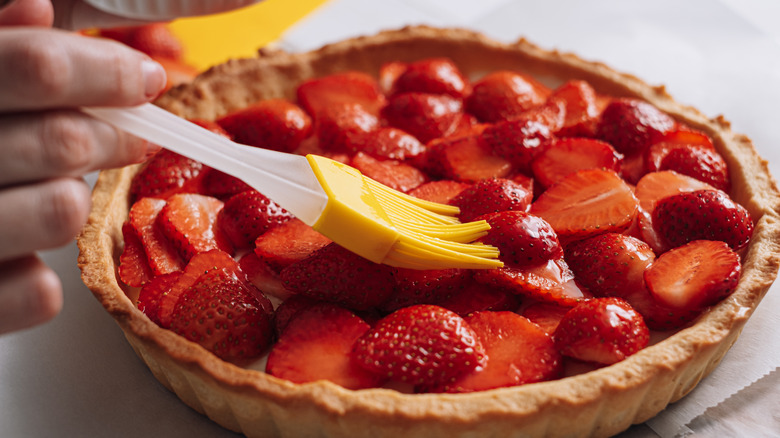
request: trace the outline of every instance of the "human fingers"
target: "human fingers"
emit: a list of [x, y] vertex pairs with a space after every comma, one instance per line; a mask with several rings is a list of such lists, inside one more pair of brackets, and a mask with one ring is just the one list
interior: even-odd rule
[[0, 225], [0, 261], [10, 260], [39, 250], [53, 248], [66, 244], [78, 234], [87, 219], [91, 203], [89, 186], [82, 180], [71, 178], [60, 178], [34, 184], [11, 187], [0, 191]]
[[95, 170], [118, 167], [143, 161], [160, 148], [143, 140], [128, 134], [78, 111], [68, 110], [54, 110], [37, 113], [21, 113], [0, 117], [0, 150], [4, 159], [0, 162], [0, 187], [9, 185], [65, 176], [77, 177]]
[[21, 258], [0, 263], [0, 334], [35, 326], [49, 320], [58, 314], [62, 307], [63, 297], [61, 281], [53, 270], [48, 267], [34, 255], [28, 255]]
[[105, 39], [88, 37], [53, 29], [30, 27], [0, 28], [0, 84], [13, 84], [13, 86], [0, 86], [0, 112], [14, 112], [40, 109], [88, 106], [131, 106], [150, 101], [162, 91], [167, 80], [162, 66], [144, 54], [119, 43]]
[[50, 0], [13, 0], [4, 4], [1, 0], [0, 2], [0, 20], [0, 26], [38, 26], [51, 27], [54, 13], [52, 4]]

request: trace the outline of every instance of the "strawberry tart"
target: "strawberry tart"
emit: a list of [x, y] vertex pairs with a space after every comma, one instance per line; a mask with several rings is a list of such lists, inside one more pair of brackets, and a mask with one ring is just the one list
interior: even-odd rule
[[324, 155], [347, 163], [379, 182], [417, 197], [460, 207], [460, 220], [486, 219], [492, 228], [480, 241], [499, 247], [502, 268], [415, 270], [378, 265], [353, 254], [309, 228], [271, 200], [239, 180], [164, 149], [141, 165], [102, 172], [95, 187], [91, 217], [79, 239], [81, 275], [158, 380], [188, 405], [228, 429], [252, 436], [372, 436], [376, 437], [535, 436], [560, 437], [611, 436], [652, 417], [692, 390], [721, 360], [776, 277], [780, 258], [779, 200], [777, 185], [748, 138], [732, 132], [725, 118], [711, 119], [673, 100], [663, 89], [571, 54], [544, 50], [524, 40], [505, 45], [468, 30], [411, 27], [336, 43], [305, 54], [262, 50], [256, 58], [229, 61], [170, 91], [156, 101], [159, 106], [240, 143], [292, 153]]

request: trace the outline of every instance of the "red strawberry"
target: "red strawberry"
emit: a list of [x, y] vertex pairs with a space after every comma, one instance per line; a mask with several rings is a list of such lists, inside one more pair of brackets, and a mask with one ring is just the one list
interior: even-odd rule
[[531, 165], [534, 178], [544, 186], [548, 187], [560, 181], [567, 176], [580, 170], [587, 169], [604, 169], [618, 172], [620, 168], [621, 158], [610, 145], [599, 140], [573, 137], [553, 140], [533, 161]]
[[411, 134], [424, 143], [437, 138], [446, 136], [456, 132], [464, 121], [465, 116], [462, 110], [462, 101], [446, 95], [413, 92], [397, 94], [391, 97], [387, 105], [382, 110], [381, 114], [387, 121], [389, 125], [400, 129]]
[[470, 186], [470, 184], [448, 180], [440, 180], [438, 181], [431, 181], [421, 185], [409, 192], [410, 195], [422, 199], [443, 204], [447, 204], [455, 197], [464, 190]]
[[125, 222], [122, 227], [122, 231], [124, 246], [119, 259], [118, 275], [120, 280], [127, 285], [133, 287], [139, 287], [151, 280], [154, 276], [147, 257], [146, 252], [140, 239], [129, 222]]
[[463, 375], [451, 383], [444, 385], [443, 390], [447, 392], [471, 392], [551, 380], [561, 377], [563, 372], [562, 357], [558, 351], [552, 338], [538, 326], [524, 317], [512, 312], [496, 312], [487, 311], [474, 313], [464, 318], [474, 331], [485, 350], [488, 360], [485, 366]]
[[520, 268], [514, 267], [505, 267], [487, 270], [479, 270], [474, 273], [475, 280], [483, 284], [502, 289], [533, 299], [557, 304], [570, 307], [582, 300], [590, 297], [573, 282], [573, 275], [562, 258], [558, 260], [551, 260], [544, 264], [531, 267]]
[[745, 208], [731, 200], [726, 193], [718, 190], [702, 190], [678, 194], [661, 199], [652, 212], [652, 219], [655, 229], [665, 243], [672, 247], [676, 247], [695, 240], [713, 240], [726, 242], [730, 247], [736, 251], [747, 245], [753, 232], [753, 223], [749, 213]]
[[459, 218], [463, 222], [469, 222], [482, 215], [509, 210], [526, 211], [532, 199], [532, 193], [519, 184], [507, 179], [495, 178], [482, 180], [464, 190], [449, 203], [460, 208]]
[[224, 200], [243, 191], [252, 190], [252, 187], [241, 180], [233, 176], [211, 168], [205, 169], [202, 181], [202, 194], [215, 197]]
[[487, 310], [498, 311], [514, 311], [520, 306], [520, 300], [518, 296], [505, 289], [483, 284], [472, 280], [466, 282], [455, 294], [436, 304], [463, 316], [474, 312]]
[[612, 100], [603, 111], [597, 132], [599, 138], [611, 144], [617, 151], [628, 155], [636, 152], [643, 151], [652, 144], [661, 140], [665, 134], [675, 127], [675, 120], [649, 103], [637, 99], [623, 98]]
[[353, 153], [362, 149], [363, 145], [369, 141], [371, 133], [377, 129], [379, 125], [378, 120], [374, 115], [366, 111], [361, 105], [353, 103], [340, 103], [322, 109], [317, 117], [315, 127], [316, 136], [319, 140], [319, 146], [325, 151], [333, 153]]
[[634, 222], [638, 208], [638, 202], [629, 186], [613, 171], [597, 169], [580, 170], [568, 176], [541, 194], [531, 206], [530, 212], [543, 218], [551, 225], [561, 239], [582, 238], [607, 232], [620, 232], [625, 230]]
[[217, 225], [217, 217], [223, 206], [223, 202], [215, 198], [197, 194], [177, 194], [170, 197], [160, 213], [158, 222], [164, 234], [175, 246], [184, 260], [188, 261], [194, 254], [218, 248], [229, 253], [233, 252], [233, 247], [223, 232]]
[[324, 304], [324, 302], [307, 297], [303, 295], [293, 294], [282, 302], [275, 310], [273, 320], [275, 333], [279, 336], [286, 328], [289, 323], [300, 311], [319, 304]]
[[306, 258], [283, 269], [280, 273], [284, 286], [294, 292], [325, 301], [334, 302], [354, 310], [365, 310], [373, 308], [384, 302], [393, 293], [394, 279], [394, 269], [386, 265], [376, 264], [353, 253], [334, 243], [318, 250]]
[[406, 92], [419, 92], [435, 94], [444, 94], [459, 98], [463, 98], [471, 93], [471, 85], [468, 80], [451, 60], [446, 58], [430, 58], [407, 64], [405, 69], [394, 82], [392, 88], [392, 94]]
[[678, 126], [677, 128], [668, 132], [657, 142], [653, 144], [646, 150], [644, 158], [645, 172], [655, 172], [661, 170], [661, 162], [671, 150], [676, 148], [693, 146], [706, 148], [711, 150], [715, 149], [711, 139], [706, 134], [683, 126]]
[[318, 78], [310, 79], [301, 83], [297, 90], [297, 98], [300, 105], [316, 120], [321, 112], [329, 107], [347, 103], [359, 104], [371, 115], [378, 116], [381, 108], [385, 105], [386, 101], [378, 86], [377, 80], [365, 73], [354, 71], [349, 71]]
[[637, 312], [641, 314], [646, 324], [650, 330], [664, 331], [675, 330], [686, 325], [697, 317], [701, 313], [701, 309], [676, 309], [663, 305], [657, 300], [652, 295], [645, 284], [643, 283], [642, 287], [630, 291], [626, 289], [620, 297], [626, 300]]
[[352, 159], [350, 164], [364, 175], [377, 181], [382, 184], [399, 191], [403, 192], [407, 192], [426, 182], [427, 176], [417, 168], [399, 161], [393, 160], [387, 160], [381, 161], [359, 151]]
[[451, 297], [460, 292], [464, 285], [471, 277], [471, 272], [463, 269], [419, 270], [398, 268], [395, 273], [395, 287], [388, 300], [383, 303], [381, 307], [386, 311], [390, 311], [416, 304], [436, 304]]
[[160, 315], [160, 301], [162, 298], [178, 280], [182, 272], [175, 272], [170, 274], [165, 274], [155, 277], [141, 288], [137, 301], [137, 308], [145, 314], [150, 319], [157, 324], [161, 326]]
[[154, 23], [132, 27], [125, 43], [131, 47], [153, 57], [160, 57], [175, 60], [180, 59], [183, 54], [183, 46], [181, 42], [173, 33], [167, 25], [163, 23]]
[[659, 303], [674, 309], [697, 310], [715, 304], [730, 294], [737, 285], [741, 272], [740, 257], [723, 242], [698, 240], [668, 251], [660, 256], [652, 266], [645, 272], [645, 279], [649, 290]]
[[183, 192], [198, 193], [200, 189], [200, 176], [204, 168], [203, 164], [173, 152], [163, 149], [152, 156], [143, 168], [133, 178], [129, 191], [131, 200], [137, 200], [143, 197], [154, 197], [164, 199], [175, 193]]
[[217, 225], [227, 236], [236, 248], [247, 248], [252, 247], [259, 236], [269, 230], [288, 221], [293, 218], [292, 214], [256, 190], [248, 190], [233, 196], [226, 201], [217, 218]]
[[552, 336], [563, 317], [571, 308], [543, 302], [536, 302], [524, 308], [521, 314], [537, 325], [548, 334]]
[[286, 267], [307, 257], [315, 251], [331, 243], [329, 239], [316, 231], [298, 219], [293, 219], [270, 230], [259, 236], [255, 243], [255, 252], [261, 260], [268, 264], [271, 268], [277, 272]]
[[512, 169], [511, 162], [494, 154], [491, 149], [480, 141], [479, 134], [484, 127], [475, 128], [472, 134], [439, 138], [429, 142], [426, 167], [434, 174], [445, 178], [463, 182], [475, 182], [483, 179], [507, 177]]
[[320, 380], [327, 380], [348, 389], [361, 389], [379, 386], [383, 383], [383, 378], [360, 367], [352, 358], [350, 353], [356, 341], [369, 329], [369, 325], [350, 311], [330, 304], [318, 304], [300, 310], [291, 320], [268, 356], [266, 373], [298, 384]]
[[558, 99], [564, 103], [565, 109], [565, 114], [563, 126], [555, 133], [560, 136], [573, 137], [581, 136], [590, 137], [595, 136], [596, 127], [600, 110], [598, 106], [596, 93], [591, 86], [587, 82], [580, 80], [570, 80], [559, 87], [552, 92], [549, 97], [550, 100]]
[[274, 297], [281, 300], [285, 300], [291, 296], [291, 292], [284, 288], [277, 272], [266, 263], [259, 258], [255, 252], [246, 252], [238, 261], [241, 271], [244, 272], [248, 280], [256, 287], [268, 296]]
[[217, 123], [239, 143], [284, 152], [291, 152], [297, 148], [303, 140], [311, 134], [312, 126], [311, 118], [302, 108], [285, 99], [267, 99], [230, 113], [218, 119]]
[[157, 222], [158, 216], [165, 206], [167, 201], [160, 199], [146, 197], [141, 199], [132, 205], [129, 214], [129, 223], [135, 235], [139, 237], [145, 251], [149, 265], [155, 276], [183, 270], [185, 264], [175, 247], [163, 233]]
[[448, 310], [434, 305], [417, 305], [401, 309], [383, 318], [357, 341], [351, 355], [362, 367], [379, 375], [398, 381], [431, 387], [450, 383], [459, 376], [470, 372], [487, 362], [484, 350], [476, 335], [463, 318]]
[[514, 119], [527, 109], [543, 103], [549, 93], [548, 89], [531, 77], [517, 72], [507, 71], [499, 71], [488, 74], [474, 83], [472, 92], [466, 101], [466, 110], [475, 115], [480, 121], [492, 123]]
[[655, 260], [655, 255], [649, 245], [639, 239], [621, 234], [613, 233], [606, 233], [573, 243], [566, 247], [566, 260], [574, 274], [579, 284], [584, 286], [596, 296], [617, 296], [625, 298], [635, 290], [644, 288], [644, 272]]
[[499, 122], [486, 128], [481, 136], [481, 141], [497, 155], [510, 161], [515, 168], [522, 172], [529, 172], [532, 161], [543, 151], [553, 137], [553, 132], [548, 125], [539, 120], [523, 117], [519, 117], [510, 120]]
[[500, 258], [506, 266], [515, 267], [526, 267], [544, 264], [549, 260], [557, 259], [563, 256], [563, 252], [555, 232], [549, 224], [541, 218], [522, 211], [503, 211], [485, 216], [491, 228], [479, 241], [497, 247], [500, 252]]
[[730, 189], [730, 183], [728, 167], [724, 159], [713, 149], [709, 149], [702, 146], [690, 146], [670, 149], [660, 163], [659, 170], [672, 170], [677, 172], [707, 183], [718, 189], [726, 191]]
[[408, 64], [400, 61], [392, 61], [381, 65], [379, 70], [378, 79], [379, 86], [383, 93], [388, 95], [391, 94], [395, 81], [406, 71]]
[[360, 149], [360, 151], [372, 156], [380, 159], [407, 160], [413, 160], [424, 154], [426, 147], [418, 140], [413, 136], [399, 129], [390, 127], [382, 127], [367, 134], [365, 138], [366, 142]]
[[628, 303], [619, 298], [596, 298], [580, 303], [565, 314], [554, 333], [555, 343], [563, 355], [589, 362], [608, 364], [619, 362], [647, 346], [649, 342], [649, 331], [642, 318]]

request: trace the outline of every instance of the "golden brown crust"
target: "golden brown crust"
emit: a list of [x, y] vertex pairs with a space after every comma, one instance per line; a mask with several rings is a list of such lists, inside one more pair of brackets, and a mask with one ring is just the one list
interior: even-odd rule
[[483, 435], [508, 436], [609, 436], [650, 418], [686, 394], [718, 364], [773, 281], [780, 263], [780, 200], [775, 181], [747, 137], [733, 133], [724, 118], [709, 119], [693, 108], [678, 104], [660, 87], [652, 87], [633, 76], [615, 72], [602, 64], [584, 61], [574, 55], [545, 51], [524, 40], [504, 45], [467, 30], [412, 27], [328, 45], [312, 53], [261, 52], [257, 58], [230, 61], [206, 72], [189, 85], [180, 86], [159, 99], [158, 105], [189, 119], [212, 119], [260, 99], [275, 97], [293, 98], [295, 87], [301, 80], [352, 68], [376, 74], [382, 62], [440, 56], [452, 58], [466, 74], [476, 77], [490, 70], [507, 69], [528, 72], [551, 86], [571, 77], [587, 80], [602, 94], [639, 97], [712, 136], [717, 148], [729, 164], [734, 188], [731, 195], [748, 209], [757, 223], [752, 241], [743, 259], [743, 275], [735, 293], [701, 317], [697, 323], [615, 365], [561, 380], [469, 394], [443, 395], [439, 394], [409, 395], [386, 389], [351, 391], [325, 381], [300, 385], [225, 363], [195, 344], [158, 327], [136, 309], [116, 279], [115, 270], [122, 243], [121, 224], [127, 214], [127, 189], [136, 167], [102, 172], [93, 194], [93, 211], [79, 241], [79, 261], [84, 281], [125, 332], [130, 343], [162, 383], [177, 393], [183, 401], [225, 427], [252, 436], [355, 436], [414, 437]]

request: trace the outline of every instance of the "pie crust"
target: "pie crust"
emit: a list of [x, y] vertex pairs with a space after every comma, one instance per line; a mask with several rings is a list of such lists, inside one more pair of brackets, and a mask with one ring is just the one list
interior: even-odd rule
[[134, 306], [135, 292], [117, 281], [116, 267], [123, 245], [121, 227], [128, 214], [128, 187], [138, 165], [101, 172], [93, 194], [93, 210], [78, 242], [83, 280], [118, 323], [132, 346], [158, 379], [188, 405], [228, 429], [252, 436], [363, 436], [382, 437], [531, 436], [564, 437], [610, 436], [649, 419], [690, 391], [719, 363], [776, 277], [780, 255], [780, 196], [765, 161], [758, 156], [749, 138], [732, 132], [725, 118], [710, 119], [692, 107], [677, 104], [661, 87], [650, 86], [633, 76], [617, 72], [600, 63], [587, 62], [572, 54], [544, 50], [524, 40], [511, 44], [500, 43], [468, 30], [409, 27], [331, 44], [313, 52], [295, 54], [261, 50], [257, 58], [233, 60], [208, 70], [192, 83], [172, 89], [156, 103], [181, 117], [211, 120], [261, 99], [283, 97], [294, 99], [296, 85], [303, 80], [349, 69], [376, 74], [383, 62], [445, 56], [455, 61], [465, 74], [474, 77], [502, 68], [528, 73], [552, 87], [570, 78], [586, 79], [598, 92], [615, 96], [630, 96], [644, 99], [679, 120], [710, 135], [730, 167], [733, 189], [730, 196], [747, 208], [756, 222], [753, 238], [743, 257], [743, 274], [735, 293], [704, 314], [692, 325], [614, 365], [559, 380], [466, 394], [406, 394], [389, 389], [348, 390], [326, 381], [298, 384], [224, 362], [197, 345], [153, 323]]

